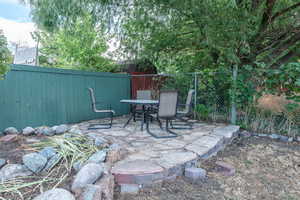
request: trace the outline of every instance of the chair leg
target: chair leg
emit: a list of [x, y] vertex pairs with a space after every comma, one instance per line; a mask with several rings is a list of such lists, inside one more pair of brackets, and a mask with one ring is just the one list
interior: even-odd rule
[[186, 124], [173, 124], [172, 120], [170, 123], [171, 127], [171, 129], [193, 129], [193, 124], [184, 119], [180, 117], [176, 117], [176, 119], [177, 119], [185, 123]]
[[110, 129], [112, 127], [113, 119], [113, 113], [110, 113], [110, 123], [106, 123], [92, 124], [88, 127], [88, 130], [103, 129]]
[[178, 136], [178, 135], [169, 129], [169, 121], [167, 118], [166, 123], [166, 130], [169, 134], [170, 132], [170, 135], [162, 136], [157, 135], [150, 131], [149, 126], [150, 120], [148, 119], [146, 123], [146, 128], [148, 133], [155, 138], [159, 139], [164, 138], [173, 138]]

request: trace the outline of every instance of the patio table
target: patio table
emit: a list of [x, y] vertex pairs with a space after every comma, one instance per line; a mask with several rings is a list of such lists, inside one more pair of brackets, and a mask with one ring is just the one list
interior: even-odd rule
[[[146, 117], [148, 109], [147, 111], [146, 107], [147, 105], [150, 106], [158, 105], [159, 103], [159, 101], [157, 100], [151, 100], [135, 99], [124, 99], [119, 101], [122, 103], [125, 103], [133, 105], [142, 105], [142, 108], [143, 112], [142, 117], [143, 117], [141, 121], [141, 130], [143, 130], [143, 126], [145, 122], [146, 119], [147, 121], [147, 117]], [[134, 116], [131, 112], [131, 115], [127, 121], [124, 125], [124, 129], [127, 126]]]

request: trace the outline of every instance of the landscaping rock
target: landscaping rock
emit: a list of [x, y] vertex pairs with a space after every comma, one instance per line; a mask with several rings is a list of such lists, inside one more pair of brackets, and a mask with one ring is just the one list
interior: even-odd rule
[[288, 142], [289, 138], [286, 136], [280, 136], [280, 140], [284, 142]]
[[1, 138], [0, 141], [5, 142], [11, 142], [16, 140], [18, 136], [17, 134], [9, 134], [11, 135], [6, 135]]
[[45, 126], [42, 126], [40, 127], [35, 128], [35, 134], [38, 135], [43, 135], [44, 131], [45, 128], [49, 128]]
[[69, 131], [70, 133], [82, 135], [83, 134], [78, 125], [73, 125]]
[[79, 200], [102, 200], [102, 188], [98, 186], [90, 184], [86, 186], [78, 199]]
[[60, 154], [56, 154], [50, 158], [47, 163], [43, 171], [47, 171], [53, 168], [60, 160], [61, 159], [61, 155]]
[[93, 184], [94, 183], [100, 178], [103, 173], [103, 168], [101, 165], [93, 163], [88, 163], [78, 172], [72, 184], [72, 191], [75, 192], [79, 189], [79, 190], [83, 188], [89, 184]]
[[235, 172], [235, 168], [229, 164], [221, 161], [217, 161], [216, 164], [217, 168], [216, 166], [216, 170], [225, 176], [234, 176]]
[[102, 189], [101, 190], [103, 199], [106, 200], [113, 200], [114, 194], [114, 189], [115, 185], [114, 176], [110, 174], [105, 174], [102, 178], [95, 183], [95, 185]]
[[40, 172], [45, 166], [47, 162], [47, 158], [38, 153], [31, 153], [23, 156], [23, 162], [26, 167], [33, 172], [36, 173]]
[[6, 160], [4, 159], [0, 159], [0, 169], [6, 164]]
[[9, 127], [4, 130], [4, 134], [18, 134], [19, 133], [17, 129], [13, 127]]
[[57, 134], [62, 134], [68, 131], [69, 129], [67, 125], [60, 125], [56, 127], [55, 132]]
[[46, 147], [39, 152], [39, 153], [46, 158], [49, 159], [55, 155], [56, 155], [56, 150], [52, 147]]
[[90, 137], [88, 138], [91, 138], [92, 139], [95, 146], [105, 146], [103, 145], [107, 144], [107, 140], [100, 136], [99, 137], [99, 133], [95, 133], [91, 132], [86, 134]]
[[139, 192], [140, 186], [141, 185], [135, 184], [120, 184], [121, 194], [137, 194]]
[[87, 163], [98, 163], [98, 164], [105, 161], [107, 153], [105, 150], [101, 150], [97, 152], [92, 155], [87, 161]]
[[276, 134], [272, 134], [268, 136], [272, 139], [279, 139], [280, 137], [280, 135]]
[[247, 137], [251, 137], [252, 134], [250, 132], [246, 131], [242, 131], [240, 134], [242, 135], [240, 136]]
[[75, 171], [78, 172], [84, 165], [85, 164], [80, 161], [76, 161], [72, 166]]
[[26, 136], [33, 134], [34, 134], [35, 131], [36, 130], [31, 127], [27, 127], [22, 130], [22, 134]]
[[206, 178], [206, 174], [207, 174], [206, 170], [202, 169], [203, 168], [191, 167], [187, 167], [186, 169], [185, 167], [185, 171], [184, 174], [187, 179], [193, 183], [203, 180]]
[[57, 188], [45, 192], [34, 198], [33, 200], [75, 200], [75, 197], [68, 191], [64, 189], [58, 188]]
[[90, 184], [86, 186], [78, 199], [81, 200], [113, 200], [114, 192], [114, 176], [110, 174], [109, 175], [105, 175], [99, 180], [94, 184]]
[[258, 134], [259, 137], [267, 137], [269, 135], [265, 134]]
[[16, 177], [23, 177], [32, 175], [32, 172], [25, 167], [24, 165], [16, 164], [8, 164], [1, 168], [0, 173], [0, 183], [6, 180], [8, 180], [12, 179]]
[[123, 148], [121, 148], [121, 146], [117, 144], [114, 144], [110, 145], [110, 146], [108, 150], [107, 159], [106, 157], [106, 162], [113, 163], [117, 162], [118, 161], [122, 160], [122, 158], [124, 158], [127, 153], [127, 150]]
[[94, 141], [94, 145], [100, 147], [98, 146], [102, 146], [106, 144], [106, 141], [104, 139], [100, 138], [96, 138]]
[[51, 128], [55, 133], [58, 126], [52, 126]]
[[42, 129], [42, 135], [51, 136], [55, 135], [55, 130], [51, 128], [47, 127], [46, 127]]

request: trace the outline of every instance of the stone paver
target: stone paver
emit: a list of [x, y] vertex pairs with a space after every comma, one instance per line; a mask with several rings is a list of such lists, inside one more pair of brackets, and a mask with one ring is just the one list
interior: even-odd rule
[[[133, 189], [134, 191], [144, 185], [148, 185], [152, 183], [156, 183], [163, 180], [172, 180], [178, 176], [183, 175], [185, 167], [193, 167], [196, 162], [202, 159], [205, 159], [215, 154], [229, 143], [239, 130], [238, 126], [227, 125], [223, 124], [215, 124], [195, 123], [192, 130], [173, 130], [179, 134], [178, 138], [157, 139], [150, 136], [145, 130], [143, 131], [140, 130], [140, 121], [132, 122], [124, 129], [123, 124], [127, 121], [127, 117], [120, 117], [115, 120], [112, 128], [107, 130], [101, 129], [93, 131], [93, 134], [97, 134], [106, 140], [119, 146], [121, 152], [127, 152], [122, 156], [118, 156], [122, 159], [111, 159], [116, 161], [113, 165], [112, 172], [115, 177], [116, 183], [122, 186], [124, 192], [129, 191]], [[91, 131], [87, 130], [89, 122], [78, 123], [79, 129], [88, 135]], [[155, 132], [163, 133], [157, 125], [152, 124], [151, 129]], [[101, 120], [93, 120], [92, 123], [101, 123]]]

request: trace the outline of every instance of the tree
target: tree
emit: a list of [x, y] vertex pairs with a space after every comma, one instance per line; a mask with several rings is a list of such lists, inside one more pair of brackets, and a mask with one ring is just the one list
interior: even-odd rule
[[7, 42], [6, 38], [3, 34], [2, 30], [0, 30], [0, 79], [2, 79], [4, 74], [8, 71], [8, 64], [11, 60], [11, 55], [9, 49], [7, 47]]
[[[73, 0], [32, 0], [28, 2], [32, 5], [34, 19], [43, 27], [51, 30], [61, 27], [73, 26], [79, 16], [86, 12], [91, 13], [93, 20], [98, 21], [105, 24], [118, 35], [124, 49], [128, 55], [134, 55], [138, 57], [147, 57], [163, 71], [181, 72], [192, 71], [200, 71], [204, 69], [217, 70], [221, 68], [231, 70], [234, 66], [238, 66], [241, 83], [246, 81], [255, 88], [267, 88], [269, 80], [265, 76], [273, 73], [283, 65], [300, 57], [300, 35], [300, 4], [298, 0], [180, 0], [99, 0], [77, 1]], [[292, 88], [296, 88], [299, 81], [294, 81]], [[275, 76], [267, 76], [271, 78]]]
[[106, 71], [111, 72], [116, 69], [112, 62], [107, 58], [102, 55], [107, 51], [108, 47], [106, 43], [106, 39], [104, 35], [97, 26], [93, 23], [91, 18], [87, 15], [77, 19], [76, 23], [71, 27], [61, 27], [57, 30], [53, 32], [44, 31], [36, 32], [34, 37], [39, 40], [41, 44], [41, 48], [40, 50], [41, 54], [40, 58], [40, 64], [53, 67], [59, 67], [73, 69], [78, 69], [92, 71]]

